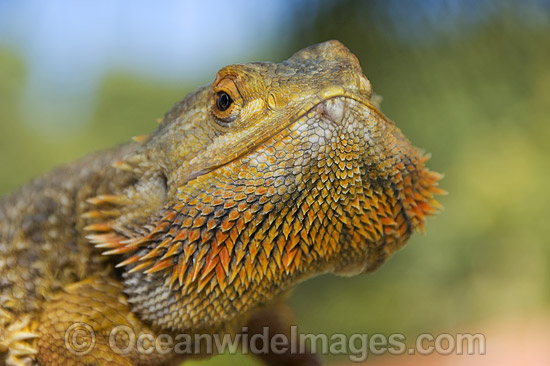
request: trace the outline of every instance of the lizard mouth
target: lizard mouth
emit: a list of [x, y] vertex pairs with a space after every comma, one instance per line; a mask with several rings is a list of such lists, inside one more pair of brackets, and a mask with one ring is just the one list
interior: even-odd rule
[[379, 109], [372, 103], [369, 100], [352, 95], [344, 94], [337, 94], [329, 97], [318, 102], [304, 111], [301, 111], [293, 117], [289, 118], [290, 122], [275, 130], [270, 134], [231, 159], [218, 164], [214, 164], [190, 173], [183, 181], [183, 185], [185, 185], [201, 176], [205, 175], [241, 159], [251, 152], [256, 150], [270, 140], [294, 124], [299, 122], [308, 116], [312, 112], [317, 110], [319, 118], [325, 118], [337, 125], [341, 124], [346, 116], [346, 111], [348, 104], [354, 102], [363, 107], [375, 113], [383, 119], [389, 121]]

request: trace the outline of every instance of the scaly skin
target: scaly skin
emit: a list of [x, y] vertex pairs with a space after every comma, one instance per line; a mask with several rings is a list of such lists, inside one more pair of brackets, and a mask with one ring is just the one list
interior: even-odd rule
[[[323, 273], [353, 275], [374, 270], [395, 252], [438, 206], [432, 195], [443, 192], [436, 186], [440, 176], [424, 167], [426, 159], [402, 134], [399, 129], [378, 110], [370, 85], [353, 53], [335, 40], [301, 50], [284, 63], [252, 63], [225, 67], [219, 71], [213, 83], [194, 92], [172, 108], [151, 137], [140, 137], [139, 142], [95, 155], [41, 177], [0, 203], [0, 364], [81, 365], [134, 365], [177, 364], [182, 355], [136, 352], [120, 355], [109, 346], [109, 331], [116, 325], [130, 326], [135, 332], [205, 334], [236, 333], [246, 324], [254, 334], [265, 325], [279, 332], [288, 332], [289, 318], [283, 295], [297, 283]], [[85, 355], [70, 353], [65, 344], [65, 332], [76, 322], [85, 322], [96, 334], [94, 349]], [[270, 354], [261, 356], [267, 364], [317, 364], [315, 356], [308, 354]]]

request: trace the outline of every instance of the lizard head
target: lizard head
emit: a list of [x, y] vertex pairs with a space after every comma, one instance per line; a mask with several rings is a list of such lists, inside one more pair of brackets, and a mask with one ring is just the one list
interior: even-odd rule
[[[344, 45], [337, 41], [330, 41], [304, 49], [282, 63], [258, 62], [228, 66], [221, 69], [212, 84], [201, 89], [175, 106], [165, 117], [160, 128], [149, 143], [156, 159], [163, 162], [170, 187], [180, 187], [198, 176], [205, 174], [253, 152], [266, 141], [276, 139], [280, 132], [297, 122], [306, 128], [310, 123], [307, 114], [321, 114], [334, 119], [336, 125], [341, 124], [344, 108], [346, 97], [371, 104], [372, 89], [369, 81], [363, 74], [357, 59]], [[324, 103], [333, 98], [336, 103]]]
[[307, 47], [282, 63], [251, 63], [227, 66], [219, 71], [213, 83], [188, 96], [167, 113], [158, 129], [136, 152], [118, 166], [135, 173], [137, 182], [119, 194], [125, 202], [118, 216], [98, 225], [91, 225], [91, 230], [105, 229], [106, 233], [97, 233], [89, 238], [112, 254], [124, 255], [122, 264], [133, 274], [154, 278], [155, 287], [175, 290], [181, 302], [193, 303], [196, 292], [210, 297], [210, 303], [219, 304], [216, 316], [179, 320], [188, 329], [206, 327], [213, 322], [228, 320], [224, 304], [232, 303], [244, 312], [276, 295], [298, 281], [326, 272], [349, 275], [373, 270], [405, 243], [412, 232], [422, 228], [425, 218], [439, 207], [433, 196], [443, 192], [436, 186], [440, 176], [423, 166], [427, 158], [406, 139], [396, 125], [382, 114], [373, 99], [372, 87], [355, 56], [337, 40]]

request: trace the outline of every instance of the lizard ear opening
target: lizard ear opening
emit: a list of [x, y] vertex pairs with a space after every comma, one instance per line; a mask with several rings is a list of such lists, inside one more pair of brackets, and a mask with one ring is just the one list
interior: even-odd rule
[[242, 98], [233, 78], [225, 77], [220, 80], [215, 82], [213, 86], [213, 94], [211, 108], [212, 113], [221, 124], [226, 125], [234, 121], [238, 115], [242, 106]]

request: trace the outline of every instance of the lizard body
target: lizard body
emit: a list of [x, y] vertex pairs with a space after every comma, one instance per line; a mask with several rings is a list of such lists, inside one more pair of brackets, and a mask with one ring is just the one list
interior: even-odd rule
[[[265, 324], [286, 334], [289, 320], [282, 298], [295, 284], [322, 273], [349, 275], [373, 271], [405, 243], [412, 233], [423, 226], [425, 218], [440, 206], [432, 196], [443, 192], [436, 186], [440, 176], [424, 167], [426, 159], [380, 111], [373, 99], [372, 89], [355, 56], [338, 41], [330, 41], [304, 49], [280, 64], [255, 62], [221, 68], [212, 84], [196, 90], [171, 109], [151, 136], [134, 143], [88, 157], [41, 177], [0, 202], [0, 365], [38, 364], [43, 365], [134, 365], [175, 364], [183, 358], [173, 354], [131, 352], [124, 355], [113, 352], [107, 337], [112, 326], [127, 325], [137, 332], [204, 334], [236, 333], [245, 324], [255, 331]], [[97, 335], [93, 351], [77, 356], [66, 349], [65, 332], [75, 322], [87, 323]], [[316, 364], [314, 355], [262, 355], [267, 364]]]

